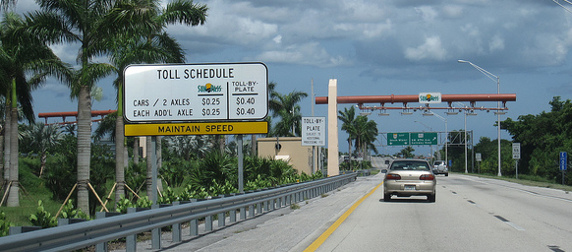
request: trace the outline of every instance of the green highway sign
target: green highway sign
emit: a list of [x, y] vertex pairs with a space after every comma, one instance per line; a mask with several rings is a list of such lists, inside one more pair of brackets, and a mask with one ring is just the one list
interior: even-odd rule
[[410, 145], [410, 133], [388, 133], [387, 136], [387, 145], [392, 146], [406, 145]]
[[390, 146], [416, 145], [438, 145], [438, 134], [435, 132], [416, 132], [412, 133], [402, 132], [400, 133], [387, 133], [387, 145]]
[[438, 137], [436, 132], [419, 132], [417, 133], [410, 133], [410, 137], [411, 145], [437, 145], [438, 141], [437, 142]]

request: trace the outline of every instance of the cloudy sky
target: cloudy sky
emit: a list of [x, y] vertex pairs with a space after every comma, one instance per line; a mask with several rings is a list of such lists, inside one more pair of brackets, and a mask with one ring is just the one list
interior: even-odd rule
[[[457, 63], [459, 59], [467, 60], [500, 77], [500, 93], [516, 93], [517, 101], [508, 103], [509, 112], [500, 119], [517, 119], [519, 115], [539, 113], [550, 110], [549, 101], [555, 96], [561, 96], [563, 100], [570, 99], [572, 92], [572, 64], [569, 51], [572, 47], [572, 14], [552, 0], [428, 0], [424, 1], [406, 0], [315, 0], [311, 1], [295, 0], [201, 0], [194, 3], [205, 3], [209, 9], [206, 24], [198, 27], [171, 27], [168, 32], [175, 36], [186, 50], [188, 63], [264, 62], [268, 67], [269, 80], [277, 83], [277, 91], [284, 94], [294, 91], [302, 91], [310, 94], [313, 81], [315, 96], [327, 96], [328, 79], [338, 79], [338, 95], [410, 95], [422, 92], [439, 92], [443, 94], [491, 94], [497, 92], [497, 83], [468, 64]], [[368, 117], [378, 123], [380, 132], [429, 131], [445, 131], [445, 122], [437, 117], [425, 117], [418, 112], [410, 116], [403, 116], [395, 110], [391, 115], [382, 117], [374, 113]], [[62, 84], [52, 82], [45, 85], [34, 93], [36, 112], [77, 111], [76, 101], [69, 101], [69, 90]], [[497, 139], [494, 113], [480, 112], [478, 116], [467, 117], [468, 130], [474, 130], [476, 143], [481, 136]], [[99, 84], [104, 90], [104, 100], [94, 103], [93, 110], [115, 109], [115, 93], [108, 80]], [[435, 111], [447, 120], [447, 130], [464, 129], [464, 115], [448, 116], [441, 111]], [[61, 58], [69, 62], [75, 62], [76, 51], [63, 46], [53, 46]], [[36, 4], [31, 0], [18, 0], [18, 11], [28, 10]], [[309, 96], [301, 103], [304, 116], [311, 116], [311, 100]], [[316, 105], [314, 115], [326, 117], [326, 105]], [[379, 146], [379, 150], [385, 153], [395, 153], [400, 150]], [[480, 106], [497, 107], [495, 102], [476, 104]], [[563, 0], [558, 1], [571, 11], [572, 6]], [[503, 131], [502, 138], [510, 139], [510, 135]], [[340, 140], [340, 148], [344, 149], [346, 145]], [[385, 139], [381, 137], [379, 143], [385, 145]], [[350, 106], [342, 104], [339, 109]]]

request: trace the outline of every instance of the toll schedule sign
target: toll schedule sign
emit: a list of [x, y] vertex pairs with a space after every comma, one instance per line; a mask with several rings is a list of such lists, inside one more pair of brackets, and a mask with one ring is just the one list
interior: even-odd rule
[[264, 119], [268, 111], [267, 78], [268, 69], [263, 63], [237, 63], [235, 64], [186, 64], [152, 65], [130, 65], [124, 71], [124, 117], [128, 122], [195, 121], [221, 121], [226, 120], [247, 121]]

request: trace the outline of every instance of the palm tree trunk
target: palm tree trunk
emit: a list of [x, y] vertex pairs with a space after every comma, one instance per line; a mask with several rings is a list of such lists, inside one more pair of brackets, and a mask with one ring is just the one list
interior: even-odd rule
[[39, 177], [41, 177], [43, 173], [46, 163], [47, 157], [46, 151], [44, 150], [43, 152], [42, 150], [41, 157], [40, 170]]
[[78, 199], [78, 208], [85, 213], [89, 215], [89, 196], [88, 185], [90, 178], [91, 139], [91, 103], [90, 88], [86, 85], [82, 85], [79, 92], [78, 99], [78, 115], [77, 119], [78, 123], [77, 136], [77, 149], [78, 153], [77, 162], [77, 177], [78, 191], [77, 195]]
[[19, 207], [19, 192], [18, 169], [18, 117], [18, 113], [17, 108], [13, 107], [11, 110], [11, 114], [12, 118], [11, 123], [10, 157], [10, 182], [13, 182], [9, 188], [9, 194], [7, 202], [8, 207]]
[[115, 152], [116, 156], [116, 180], [117, 186], [116, 184], [115, 200], [116, 204], [121, 198], [121, 197], [125, 195], [125, 173], [124, 158], [125, 160], [124, 151], [124, 141], [125, 137], [123, 131], [123, 120], [122, 115], [118, 114], [116, 120], [115, 140], [116, 148]]
[[10, 177], [9, 178], [10, 170], [10, 142], [11, 136], [10, 138], [11, 132], [11, 112], [11, 108], [9, 100], [7, 100], [6, 103], [6, 113], [5, 117], [6, 117], [5, 121], [4, 140], [4, 163], [3, 161], [4, 167], [4, 172], [3, 176], [6, 181], [9, 181]]
[[[2, 158], [4, 154], [4, 139], [5, 139], [4, 135], [0, 135], [0, 186], [3, 186], [5, 181], [4, 176], [4, 170], [5, 168], [4, 163]], [[1, 187], [0, 190], [1, 192]]]
[[349, 152], [348, 150], [349, 156], [349, 170], [352, 170], [352, 164], [351, 160], [352, 156], [352, 140], [353, 139], [349, 138], [348, 142], [349, 148]]

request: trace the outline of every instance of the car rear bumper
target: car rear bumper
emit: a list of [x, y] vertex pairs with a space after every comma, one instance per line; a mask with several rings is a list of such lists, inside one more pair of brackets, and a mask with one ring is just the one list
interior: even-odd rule
[[384, 184], [384, 194], [387, 194], [401, 196], [427, 195], [431, 195], [435, 194], [436, 183], [433, 182], [417, 183], [398, 182], [392, 181], [385, 181]]

